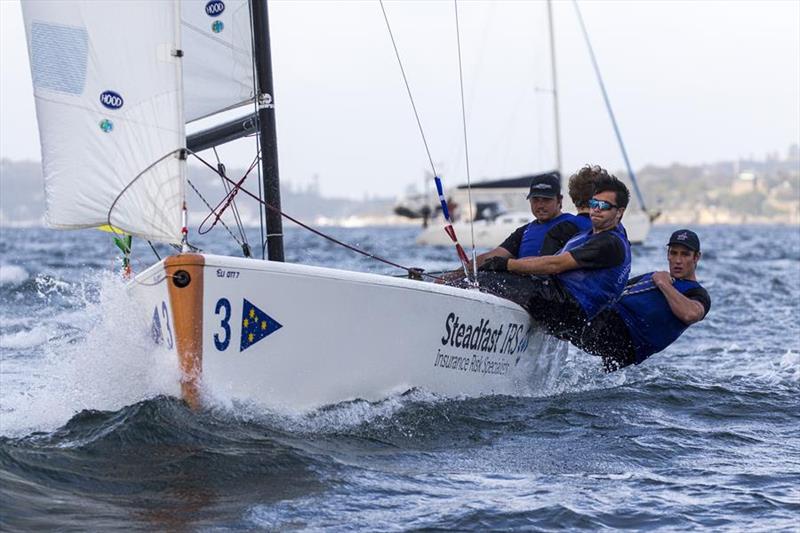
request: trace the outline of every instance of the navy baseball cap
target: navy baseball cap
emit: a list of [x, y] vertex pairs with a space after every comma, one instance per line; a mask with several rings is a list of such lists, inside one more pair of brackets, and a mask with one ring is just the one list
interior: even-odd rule
[[695, 232], [687, 229], [681, 229], [672, 233], [667, 246], [674, 245], [682, 245], [696, 252], [700, 252], [700, 243], [699, 238]]
[[551, 198], [557, 198], [561, 193], [560, 179], [555, 174], [545, 174], [534, 177], [530, 186], [530, 191], [527, 197], [528, 199], [536, 197]]

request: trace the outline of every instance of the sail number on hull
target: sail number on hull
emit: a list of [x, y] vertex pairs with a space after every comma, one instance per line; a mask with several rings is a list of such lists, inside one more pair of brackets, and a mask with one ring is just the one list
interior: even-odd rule
[[221, 298], [217, 302], [215, 309], [215, 314], [220, 316], [220, 313], [224, 313], [219, 324], [225, 336], [220, 337], [220, 333], [214, 333], [213, 337], [215, 346], [218, 351], [224, 351], [228, 348], [231, 334], [231, 330], [229, 322], [231, 315], [231, 306], [229, 300], [225, 298]]
[[[247, 299], [243, 297], [241, 320], [239, 324], [241, 331], [240, 335], [239, 352], [243, 351], [283, 327], [283, 325]], [[229, 347], [233, 332], [234, 323], [230, 321], [233, 316], [233, 306], [228, 298], [223, 297], [218, 299], [214, 307], [214, 314], [219, 320], [216, 330], [212, 334], [214, 345], [217, 350], [221, 352], [226, 351]]]
[[158, 305], [154, 306], [151, 324], [151, 335], [153, 340], [157, 345], [166, 342], [168, 348], [172, 349], [174, 345], [174, 339], [173, 337], [168, 309], [166, 302], [162, 300], [160, 310]]

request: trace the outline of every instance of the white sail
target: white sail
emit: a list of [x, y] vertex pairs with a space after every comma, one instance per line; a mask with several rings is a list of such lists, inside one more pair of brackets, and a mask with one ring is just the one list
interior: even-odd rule
[[253, 66], [250, 14], [248, 0], [181, 0], [181, 17], [185, 111], [186, 121], [190, 122], [252, 101], [254, 97]]
[[72, 2], [37, 0], [22, 3], [27, 38], [41, 142], [47, 208], [46, 221], [51, 227], [66, 228], [98, 227], [108, 223], [128, 233], [150, 239], [171, 242], [179, 242], [184, 191], [185, 161], [178, 159], [178, 150], [185, 145], [184, 123], [181, 93], [181, 64], [172, 52], [180, 48], [177, 2], [145, 1], [105, 2], [82, 0]]

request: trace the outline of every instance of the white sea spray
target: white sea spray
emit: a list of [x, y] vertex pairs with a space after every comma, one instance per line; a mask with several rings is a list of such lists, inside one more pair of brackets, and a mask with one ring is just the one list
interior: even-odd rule
[[22, 267], [12, 264], [0, 264], [0, 286], [5, 285], [17, 285], [27, 280], [30, 276], [28, 272]]
[[[131, 311], [125, 285], [115, 273], [90, 274], [82, 283], [71, 283], [49, 277], [38, 283], [38, 298], [49, 300], [56, 293], [67, 293], [75, 307], [32, 319], [28, 328], [1, 337], [0, 346], [10, 349], [33, 349], [33, 353], [24, 358], [7, 358], [0, 373], [3, 389], [8, 392], [0, 396], [0, 435], [19, 436], [35, 431], [49, 431], [61, 426], [82, 409], [113, 410], [161, 394], [179, 394], [179, 370], [175, 358], [153, 343], [149, 336], [149, 323], [138, 319]], [[89, 287], [98, 287], [96, 294], [90, 294]]]

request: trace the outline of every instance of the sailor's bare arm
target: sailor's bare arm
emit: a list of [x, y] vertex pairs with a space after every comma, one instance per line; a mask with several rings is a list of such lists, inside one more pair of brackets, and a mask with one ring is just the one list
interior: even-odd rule
[[670, 274], [668, 272], [660, 271], [652, 274], [652, 279], [655, 285], [659, 288], [666, 299], [673, 313], [676, 317], [687, 325], [690, 325], [703, 319], [705, 312], [703, 305], [699, 302], [686, 297], [672, 285]]
[[520, 274], [536, 274], [541, 275], [556, 274], [578, 268], [578, 264], [571, 253], [567, 252], [562, 254], [552, 256], [530, 257], [519, 259], [509, 259], [508, 264], [508, 271]]
[[[512, 258], [513, 256], [511, 252], [502, 247], [499, 247], [484, 253], [477, 256], [477, 266], [480, 267], [485, 261], [491, 257], [496, 257]], [[472, 265], [470, 261], [470, 270], [472, 269]]]

